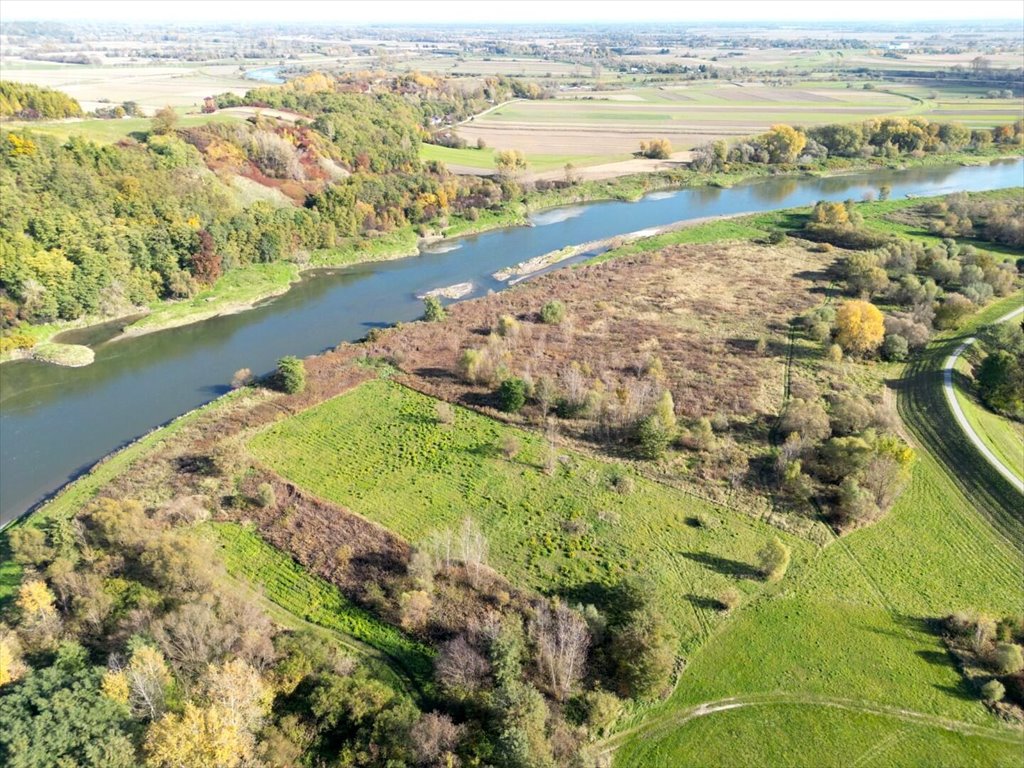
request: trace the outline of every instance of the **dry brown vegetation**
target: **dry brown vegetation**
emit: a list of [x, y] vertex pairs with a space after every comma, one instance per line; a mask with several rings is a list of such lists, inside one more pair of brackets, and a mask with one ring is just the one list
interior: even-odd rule
[[[393, 359], [406, 374], [405, 382], [430, 394], [472, 406], [491, 406], [491, 383], [506, 374], [529, 377], [535, 383], [549, 376], [561, 391], [582, 387], [587, 392], [614, 393], [624, 410], [651, 395], [645, 382], [663, 383], [671, 392], [679, 415], [693, 419], [718, 416], [747, 423], [776, 415], [782, 403], [789, 322], [793, 317], [820, 302], [826, 267], [835, 257], [794, 246], [766, 247], [739, 243], [676, 247], [549, 274], [502, 293], [449, 307], [449, 320], [442, 325], [411, 325], [381, 335], [366, 352]], [[485, 350], [489, 366], [473, 384], [458, 375], [460, 356], [468, 349]], [[567, 319], [559, 325], [540, 324], [538, 311], [551, 300], [561, 300], [567, 308]], [[502, 336], [496, 331], [501, 316], [510, 315], [519, 320], [518, 332]], [[541, 405], [528, 405], [525, 413], [538, 417]]]

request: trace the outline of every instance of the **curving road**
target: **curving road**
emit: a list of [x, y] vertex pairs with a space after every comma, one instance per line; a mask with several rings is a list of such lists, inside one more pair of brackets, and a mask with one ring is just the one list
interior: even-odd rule
[[[957, 360], [967, 347], [974, 343], [976, 339], [972, 337], [965, 340], [947, 359], [944, 366], [944, 382], [943, 386], [946, 400], [950, 407], [956, 420], [967, 437], [975, 447], [985, 458], [1003, 477], [1021, 493], [1024, 494], [1024, 483], [1015, 472], [1003, 464], [985, 444], [977, 434], [967, 419], [956, 397], [953, 385], [953, 372]], [[994, 324], [1003, 323], [1024, 312], [1024, 305], [998, 319]]]

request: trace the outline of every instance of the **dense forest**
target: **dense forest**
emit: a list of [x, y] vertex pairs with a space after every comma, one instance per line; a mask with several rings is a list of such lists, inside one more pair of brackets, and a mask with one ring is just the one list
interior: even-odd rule
[[[307, 93], [288, 103], [320, 113], [312, 125], [266, 120], [176, 128], [173, 113], [156, 117], [153, 131], [108, 146], [74, 138], [63, 143], [27, 130], [4, 132], [0, 138], [0, 179], [5, 191], [0, 212], [0, 315], [4, 326], [118, 312], [162, 298], [186, 298], [231, 269], [253, 263], [305, 259], [311, 251], [339, 246], [346, 239], [436, 221], [456, 212], [475, 219], [481, 209], [497, 207], [518, 191], [513, 184], [453, 176], [436, 164], [421, 165], [417, 156], [424, 115], [397, 94]], [[291, 205], [259, 201], [243, 206], [229, 184], [238, 175], [280, 191]]]
[[59, 119], [83, 116], [83, 111], [78, 102], [63, 92], [35, 85], [4, 80], [0, 82], [0, 117], [12, 117], [20, 119]]

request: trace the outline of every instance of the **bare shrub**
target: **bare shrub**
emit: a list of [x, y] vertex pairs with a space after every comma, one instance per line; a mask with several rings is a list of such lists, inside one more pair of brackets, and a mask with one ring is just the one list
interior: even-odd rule
[[234, 373], [231, 382], [231, 386], [233, 389], [237, 389], [251, 385], [254, 380], [254, 376], [250, 368], [241, 368]]
[[454, 409], [449, 403], [442, 401], [438, 401], [435, 405], [435, 417], [438, 424], [445, 425], [451, 425], [455, 419], [455, 413]]
[[530, 635], [535, 645], [537, 665], [543, 672], [550, 692], [560, 701], [564, 701], [584, 674], [588, 647], [590, 643], [590, 635], [586, 623], [581, 615], [564, 604], [557, 602], [551, 605], [543, 601], [535, 606], [535, 617], [530, 626]]

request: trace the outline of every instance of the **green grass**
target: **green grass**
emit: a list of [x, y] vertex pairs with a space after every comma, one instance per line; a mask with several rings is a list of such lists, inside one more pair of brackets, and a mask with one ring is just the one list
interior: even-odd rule
[[[491, 148], [480, 150], [473, 148], [458, 149], [429, 144], [422, 144], [420, 150], [420, 158], [425, 161], [430, 160], [441, 161], [450, 165], [458, 165], [490, 171], [496, 170], [495, 150]], [[570, 163], [578, 167], [608, 163], [630, 159], [628, 154], [538, 154], [527, 155], [530, 171], [545, 171], [559, 169]]]
[[420, 159], [424, 161], [439, 161], [452, 165], [460, 165], [492, 171], [495, 167], [494, 150], [489, 148], [483, 150], [472, 148], [459, 149], [424, 143], [420, 147]]
[[[651, 579], [666, 614], [681, 632], [684, 648], [693, 647], [721, 619], [712, 599], [730, 584], [749, 595], [760, 591], [762, 582], [748, 576], [757, 551], [777, 531], [748, 517], [724, 512], [681, 492], [628, 473], [636, 487], [626, 494], [612, 488], [612, 477], [626, 469], [572, 452], [551, 477], [541, 471], [545, 444], [539, 436], [510, 427], [471, 411], [456, 409], [456, 422], [449, 427], [436, 423], [433, 399], [387, 381], [374, 381], [267, 428], [249, 443], [256, 457], [308, 491], [341, 504], [419, 544], [437, 530], [458, 527], [465, 515], [476, 517], [490, 541], [491, 564], [514, 583], [605, 605], [612, 599], [607, 590], [624, 577], [636, 575]], [[516, 437], [523, 448], [512, 462], [498, 456], [498, 445], [507, 437]], [[720, 522], [715, 529], [696, 528], [687, 520], [700, 512]], [[798, 558], [813, 549], [808, 543], [787, 536]]]
[[[53, 136], [63, 141], [71, 137], [81, 137], [100, 143], [114, 143], [133, 134], [145, 134], [149, 132], [152, 122], [150, 118], [126, 118], [121, 120], [87, 119], [75, 122], [21, 122], [7, 124], [12, 128], [27, 128], [34, 132]], [[244, 118], [230, 114], [184, 116], [179, 119], [178, 126], [183, 127], [202, 125], [212, 122], [238, 122]]]
[[617, 757], [617, 764], [641, 766], [685, 765], [689, 768], [721, 768], [725, 766], [785, 766], [789, 768], [868, 768], [873, 765], [891, 768], [919, 768], [942, 765], [959, 768], [1012, 768], [1020, 764], [1020, 745], [979, 735], [966, 735], [939, 727], [901, 720], [882, 715], [804, 704], [770, 704], [729, 710], [702, 717], [674, 729], [663, 738], [631, 742]]
[[[898, 388], [898, 409], [920, 445], [910, 485], [886, 518], [826, 546], [813, 562], [797, 567], [786, 593], [764, 595], [743, 609], [693, 655], [672, 698], [649, 714], [651, 719], [622, 741], [615, 765], [631, 766], [688, 761], [694, 744], [714, 744], [722, 764], [748, 764], [745, 755], [786, 755], [796, 747], [792, 737], [806, 718], [836, 720], [829, 732], [806, 740], [797, 764], [832, 765], [838, 755], [865, 754], [877, 742], [890, 744], [868, 764], [916, 765], [921, 755], [916, 736], [907, 743], [906, 722], [895, 716], [877, 717], [873, 735], [865, 733], [854, 715], [840, 717], [820, 706], [824, 701], [857, 700], [858, 706], [898, 708], [996, 730], [998, 723], [981, 705], [977, 691], [963, 681], [939, 639], [935, 620], [959, 609], [976, 609], [998, 615], [1019, 611], [1024, 594], [1019, 576], [1024, 569], [1018, 500], [992, 484], [991, 471], [969, 445], [958, 440], [956, 424], [945, 416], [940, 367], [955, 339], [940, 337], [910, 364]], [[679, 722], [694, 705], [733, 696], [778, 697], [818, 704], [804, 715], [765, 707], [709, 715], [684, 725]], [[1000, 765], [1024, 746], [1019, 730], [1016, 744], [972, 737], [928, 765]], [[969, 332], [1003, 314], [1015, 296], [987, 308], [963, 330]], [[780, 718], [780, 728], [754, 728], [771, 717]], [[670, 729], [658, 723], [679, 723]]]
[[333, 585], [308, 571], [285, 554], [267, 543], [251, 529], [234, 523], [209, 523], [208, 527], [219, 546], [219, 553], [229, 573], [240, 577], [261, 588], [270, 600], [294, 616], [352, 639], [377, 651], [421, 692], [430, 688], [432, 673], [432, 651], [350, 601]]
[[961, 356], [956, 365], [956, 370], [960, 375], [954, 375], [954, 392], [967, 420], [980, 438], [1003, 464], [1020, 478], [1024, 480], [1024, 426], [990, 410], [980, 401], [969, 376], [970, 367], [965, 357]]
[[1024, 551], [1024, 517], [1020, 512], [1020, 494], [974, 448], [953, 418], [942, 390], [943, 364], [961, 342], [981, 327], [992, 322], [1020, 304], [1020, 293], [995, 302], [957, 331], [940, 334], [920, 354], [913, 356], [899, 385], [897, 402], [900, 415], [916, 439], [945, 466], [951, 468], [948, 477], [983, 515], [998, 529], [1009, 543], [1019, 551]]
[[246, 308], [259, 299], [286, 291], [290, 285], [298, 279], [298, 268], [295, 264], [283, 261], [265, 264], [255, 264], [230, 271], [218, 280], [215, 285], [201, 292], [191, 299], [172, 302], [160, 301], [153, 304], [151, 313], [128, 326], [126, 332], [145, 332], [159, 330], [193, 322], [226, 312]]

